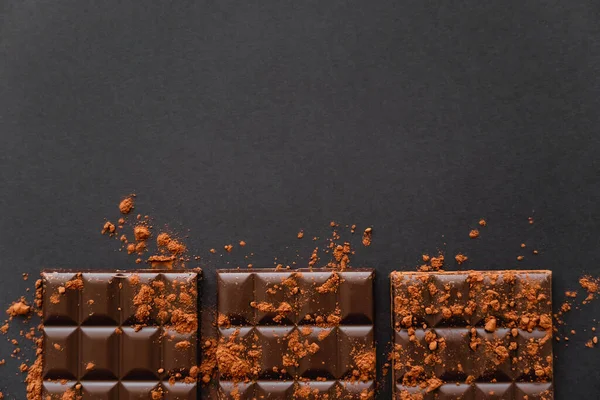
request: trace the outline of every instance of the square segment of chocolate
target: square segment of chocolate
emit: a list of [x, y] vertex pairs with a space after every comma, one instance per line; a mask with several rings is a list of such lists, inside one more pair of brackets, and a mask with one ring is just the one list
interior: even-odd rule
[[355, 269], [342, 271], [301, 269], [290, 270], [260, 269], [251, 271], [229, 270], [218, 271], [218, 313], [219, 345], [217, 354], [219, 371], [219, 392], [222, 399], [295, 399], [299, 398], [358, 399], [374, 399], [375, 362], [373, 285], [374, 271], [370, 269]]
[[143, 398], [153, 398], [186, 400], [199, 399], [197, 376], [198, 354], [197, 348], [199, 328], [198, 308], [199, 272], [140, 270], [129, 272], [92, 272], [46, 271], [42, 273], [43, 291], [43, 396], [59, 397], [69, 391], [83, 399], [125, 400]]
[[392, 324], [394, 329], [393, 372], [395, 398], [404, 400], [453, 399], [473, 400], [494, 399], [501, 400], [525, 399], [553, 400], [552, 311], [551, 272], [543, 270], [515, 270], [511, 271], [404, 272], [391, 272]]

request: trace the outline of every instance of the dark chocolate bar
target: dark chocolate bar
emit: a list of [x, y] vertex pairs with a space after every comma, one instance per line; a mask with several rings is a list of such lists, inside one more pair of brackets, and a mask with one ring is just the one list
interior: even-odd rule
[[324, 270], [287, 270], [261, 269], [252, 271], [224, 270], [218, 272], [218, 305], [219, 349], [217, 356], [219, 371], [219, 392], [223, 399], [297, 399], [301, 398], [358, 399], [374, 399], [375, 363], [373, 281], [374, 273], [372, 269], [355, 269], [342, 271]]
[[391, 273], [391, 286], [393, 315], [392, 322], [395, 333], [393, 360], [393, 375], [396, 399], [455, 399], [472, 400], [495, 399], [510, 400], [514, 399], [549, 400], [553, 398], [551, 271], [535, 271], [396, 272]]
[[146, 398], [190, 400], [200, 398], [196, 381], [198, 358], [198, 273], [148, 270], [129, 272], [83, 272], [47, 271], [42, 273], [43, 291], [43, 397], [58, 398], [67, 391], [86, 399], [124, 400]]

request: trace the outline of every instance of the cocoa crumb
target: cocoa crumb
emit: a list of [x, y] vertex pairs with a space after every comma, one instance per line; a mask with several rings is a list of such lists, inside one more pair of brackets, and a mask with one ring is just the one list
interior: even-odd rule
[[228, 328], [232, 325], [231, 324], [230, 320], [227, 316], [223, 314], [219, 314], [217, 318], [217, 324], [219, 327]]
[[150, 236], [151, 234], [150, 230], [147, 226], [143, 225], [136, 225], [134, 228], [134, 234], [135, 238], [138, 242], [147, 240]]
[[115, 233], [116, 228], [114, 224], [109, 221], [107, 221], [104, 225], [102, 230], [101, 233], [103, 234], [107, 234], [111, 235]]
[[318, 261], [318, 248], [315, 248], [311, 254], [310, 259], [308, 265], [308, 267], [312, 269]]
[[95, 369], [95, 364], [91, 362], [88, 362], [85, 367], [86, 371], [90, 371], [94, 369]]
[[83, 287], [83, 280], [79, 277], [77, 277], [65, 283], [65, 288], [69, 290], [81, 290]]
[[517, 260], [520, 261], [522, 261], [524, 258], [524, 256], [520, 255], [518, 257], [517, 255]]
[[188, 349], [191, 345], [189, 341], [185, 340], [187, 341], [181, 341], [175, 344], [175, 347], [180, 350]]
[[27, 303], [24, 298], [22, 298], [18, 301], [12, 303], [10, 307], [6, 310], [7, 314], [9, 315], [12, 320], [13, 317], [20, 316], [26, 316], [30, 313], [31, 309], [31, 308]]
[[459, 253], [455, 257], [456, 262], [460, 265], [469, 259], [468, 258], [468, 257], [464, 255]]
[[122, 214], [129, 214], [134, 208], [134, 199], [133, 199], [135, 195], [132, 195], [125, 198], [121, 201], [119, 205], [119, 209]]
[[473, 239], [478, 237], [479, 235], [479, 231], [476, 229], [474, 229], [469, 232], [469, 237]]
[[362, 244], [366, 247], [370, 246], [372, 242], [372, 229], [371, 227], [367, 227], [363, 233], [362, 242]]
[[297, 238], [300, 239], [302, 239], [304, 237], [304, 233], [303, 231], [299, 231], [297, 234]]
[[481, 218], [478, 223], [480, 226], [485, 227], [487, 224], [486, 220], [482, 218]]
[[497, 322], [496, 318], [492, 317], [485, 323], [485, 330], [488, 332], [493, 332], [495, 331], [497, 326]]
[[163, 391], [161, 387], [154, 389], [151, 392], [151, 399], [154, 400], [162, 400], [164, 397]]
[[230, 253], [232, 251], [233, 247], [233, 245], [229, 244], [227, 245], [225, 245], [224, 248], [226, 251]]

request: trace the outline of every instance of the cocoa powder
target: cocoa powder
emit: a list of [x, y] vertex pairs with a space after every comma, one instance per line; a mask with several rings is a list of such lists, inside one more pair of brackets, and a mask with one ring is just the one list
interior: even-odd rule
[[119, 204], [119, 209], [122, 214], [129, 214], [134, 208], [134, 202], [135, 194], [133, 194], [123, 199]]

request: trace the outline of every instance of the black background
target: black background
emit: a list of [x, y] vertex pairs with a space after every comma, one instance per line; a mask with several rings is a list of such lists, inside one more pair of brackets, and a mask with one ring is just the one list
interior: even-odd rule
[[[21, 280], [22, 271], [35, 275], [43, 268], [133, 268], [133, 259], [117, 251], [118, 243], [99, 234], [105, 217], [118, 218], [117, 204], [123, 194], [138, 193], [137, 211], [152, 215], [155, 225], [189, 235], [187, 244], [205, 269], [207, 314], [214, 309], [214, 268], [298, 262], [303, 267], [314, 244], [309, 238], [329, 235], [329, 221], [374, 228], [374, 245], [358, 249], [353, 265], [376, 267], [379, 353], [384, 355], [390, 332], [387, 275], [393, 269], [415, 269], [423, 252], [445, 251], [449, 259], [459, 250], [471, 257], [465, 268], [548, 268], [554, 272], [555, 307], [563, 301], [565, 289], [575, 289], [581, 273], [600, 273], [598, 203], [600, 6], [591, 1], [382, 1], [371, 2], [321, 1], [145, 1], [132, 7], [114, 2], [0, 0], [0, 266], [2, 270], [0, 300], [6, 306], [34, 282]], [[568, 347], [555, 342], [555, 380], [557, 399], [598, 397], [599, 350], [584, 347], [600, 307], [593, 303], [568, 315], [569, 329], [577, 329]], [[9, 361], [0, 373], [0, 388], [9, 398], [24, 399], [24, 384], [10, 355], [13, 345], [3, 343], [0, 355]], [[477, 241], [467, 238], [480, 216], [490, 223]], [[244, 239], [249, 245], [222, 256], [222, 245]], [[300, 228], [307, 232], [304, 240], [294, 238]], [[377, 398], [391, 398], [386, 388]]]

